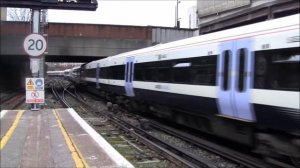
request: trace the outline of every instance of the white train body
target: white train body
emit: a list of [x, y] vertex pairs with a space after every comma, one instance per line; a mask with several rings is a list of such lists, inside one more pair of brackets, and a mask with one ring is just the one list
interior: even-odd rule
[[[168, 107], [168, 109], [158, 115], [203, 131], [246, 144], [254, 144], [264, 140], [277, 139], [269, 143], [281, 154], [293, 153], [299, 157], [299, 150], [291, 149], [299, 146], [300, 127], [299, 72], [300, 53], [299, 32], [299, 14], [292, 16], [222, 31], [169, 43], [129, 52], [113, 56], [86, 64], [81, 67], [81, 81], [85, 82], [93, 87], [119, 95], [123, 95], [136, 102], [143, 102], [155, 109], [166, 109], [161, 107]], [[282, 148], [287, 143], [289, 151]], [[286, 143], [279, 144], [283, 138]]]

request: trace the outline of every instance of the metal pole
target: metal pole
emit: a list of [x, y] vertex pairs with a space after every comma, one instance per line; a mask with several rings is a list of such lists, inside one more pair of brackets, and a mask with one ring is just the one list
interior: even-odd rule
[[[38, 34], [39, 32], [39, 28], [40, 24], [39, 26], [40, 18], [40, 10], [38, 9], [32, 9], [32, 33], [36, 33]], [[32, 77], [36, 78], [39, 77], [39, 67], [40, 59], [38, 58], [30, 58], [30, 64], [32, 75]], [[35, 104], [32, 104], [33, 108], [32, 106], [31, 110], [39, 110], [39, 104], [33, 103]]]
[[178, 8], [180, 1], [181, 0], [177, 0], [176, 5], [176, 28], [180, 28], [180, 22], [178, 17], [179, 13], [179, 6]]
[[40, 14], [40, 10], [38, 9], [33, 9], [32, 12], [32, 33], [39, 33], [39, 28]]
[[[38, 9], [33, 9], [32, 12], [32, 33], [37, 33], [38, 35], [39, 31], [40, 14], [40, 10]], [[30, 63], [32, 65], [30, 65], [33, 78], [34, 77], [39, 77], [39, 63], [40, 59], [38, 58], [29, 58], [31, 59]]]
[[[41, 13], [40, 24], [42, 25], [39, 26], [40, 30], [39, 29], [40, 34], [42, 34], [44, 36], [46, 32], [45, 31], [45, 27], [47, 23], [47, 15], [48, 11], [47, 9], [43, 9], [42, 11], [41, 9]], [[45, 63], [45, 54], [43, 54], [40, 58], [40, 67], [39, 71], [40, 69], [39, 73], [40, 71], [39, 76], [40, 78], [44, 78], [45, 77], [44, 73], [45, 71], [44, 67]]]
[[178, 28], [178, 0], [176, 2], [175, 16], [175, 24], [176, 26], [174, 27]]

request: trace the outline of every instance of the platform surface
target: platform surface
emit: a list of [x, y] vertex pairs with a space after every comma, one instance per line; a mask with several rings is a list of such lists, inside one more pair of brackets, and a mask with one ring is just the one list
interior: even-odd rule
[[92, 168], [97, 167], [104, 168], [134, 167], [122, 156], [75, 112], [73, 109], [46, 109], [38, 111], [11, 110], [7, 111], [5, 110], [1, 111], [1, 126], [0, 167], [66, 167], [70, 168], [77, 167], [88, 167]]

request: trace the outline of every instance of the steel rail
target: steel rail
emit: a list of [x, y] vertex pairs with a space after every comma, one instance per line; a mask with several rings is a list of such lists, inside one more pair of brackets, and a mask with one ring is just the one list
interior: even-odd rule
[[[165, 129], [163, 130], [171, 134], [171, 132], [174, 137], [177, 137], [186, 141], [194, 144], [194, 145], [204, 149], [221, 156], [237, 163], [246, 167], [253, 168], [267, 168], [272, 167], [275, 165], [273, 164], [267, 163], [261, 159], [256, 158], [256, 157], [245, 154], [229, 148], [213, 143], [192, 135], [190, 135], [184, 132], [174, 130], [169, 132]], [[113, 121], [113, 119], [109, 119], [112, 121], [116, 124], [120, 126], [122, 128], [124, 128], [124, 130], [129, 129], [129, 132], [133, 134], [137, 134], [139, 128], [135, 129], [131, 131], [135, 126], [130, 125], [127, 129], [123, 124], [123, 126], [119, 124], [123, 121], [122, 120], [118, 121]], [[158, 146], [155, 148], [160, 149], [158, 148], [163, 148], [151, 141], [147, 142], [148, 141], [150, 141], [145, 138], [146, 132], [141, 134], [142, 136], [137, 135], [133, 135], [135, 136], [142, 141], [153, 146]], [[87, 106], [88, 108], [93, 109], [93, 108], [88, 105], [83, 101], [79, 99], [77, 99]], [[175, 159], [171, 159], [167, 156], [164, 156], [167, 158], [172, 161], [176, 163]], [[214, 167], [214, 165], [208, 163], [208, 166]], [[157, 128], [162, 129], [162, 126], [158, 126]], [[113, 118], [108, 115], [107, 113], [108, 118]], [[176, 159], [180, 160], [180, 158], [176, 158]], [[191, 166], [189, 167], [194, 167], [195, 165]], [[151, 124], [153, 126], [156, 124]], [[154, 121], [150, 121], [152, 122], [154, 123]], [[290, 166], [284, 165], [288, 167]], [[166, 127], [165, 124], [164, 127]], [[191, 156], [193, 155], [192, 153]], [[208, 161], [203, 161], [206, 162]], [[204, 167], [206, 166], [201, 166]]]
[[75, 95], [77, 98], [83, 100], [81, 101], [85, 101], [83, 97], [79, 94], [78, 94], [76, 86], [74, 90]]
[[140, 141], [146, 143], [149, 147], [149, 144], [152, 149], [157, 151], [170, 160], [175, 163], [182, 165], [182, 164], [189, 167], [213, 168], [214, 168], [218, 167], [212, 163], [193, 154], [176, 147], [174, 145], [170, 144], [167, 143], [149, 134], [143, 130], [115, 117], [110, 117], [109, 119], [116, 124], [139, 139]]
[[68, 108], [72, 107], [67, 103], [67, 102], [64, 96], [64, 94], [61, 96], [59, 95], [55, 85], [55, 83], [53, 83], [52, 86], [52, 91], [55, 96], [57, 100], [61, 101], [62, 105]]
[[53, 82], [51, 86], [52, 92], [57, 100], [59, 100], [60, 99], [56, 92], [55, 85]]
[[71, 92], [67, 90], [67, 91], [70, 95], [71, 96], [76, 100], [81, 103], [96, 115], [99, 115], [100, 112], [96, 110], [86, 103], [83, 99], [79, 98], [75, 95], [71, 93]]
[[62, 86], [64, 85], [60, 82], [59, 82], [62, 87], [64, 90], [63, 92], [65, 92], [65, 91], [69, 93], [70, 95], [74, 97], [75, 95], [67, 89], [73, 84], [69, 84], [66, 86]]
[[[169, 160], [176, 164], [180, 166], [195, 167], [195, 168], [199, 167], [204, 168], [216, 168], [217, 166], [213, 163], [204, 159], [200, 158], [197, 156], [191, 153], [179, 148], [174, 146], [173, 144], [169, 144], [151, 135], [145, 131], [114, 116], [113, 116], [106, 111], [104, 113], [104, 111], [100, 114], [103, 115], [125, 132], [129, 133], [132, 137], [137, 138], [140, 142], [144, 144], [153, 150], [157, 151], [159, 153]], [[76, 97], [75, 95], [71, 94], [71, 96], [81, 103], [86, 107], [92, 110], [92, 111], [96, 111], [92, 107], [82, 100]], [[99, 114], [96, 113], [98, 116]]]

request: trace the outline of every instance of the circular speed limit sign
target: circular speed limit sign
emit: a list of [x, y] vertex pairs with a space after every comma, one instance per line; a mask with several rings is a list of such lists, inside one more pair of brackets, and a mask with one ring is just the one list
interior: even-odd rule
[[47, 47], [47, 44], [45, 39], [42, 35], [38, 34], [30, 34], [24, 39], [23, 46], [26, 53], [31, 56], [36, 57], [42, 55], [45, 51]]

